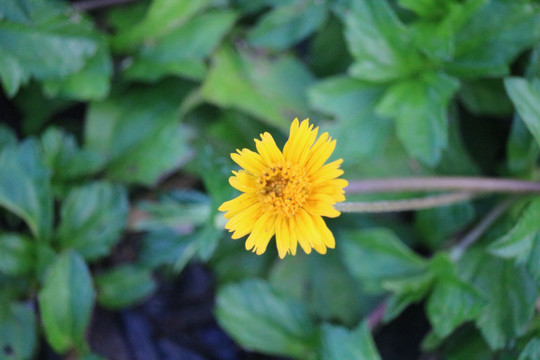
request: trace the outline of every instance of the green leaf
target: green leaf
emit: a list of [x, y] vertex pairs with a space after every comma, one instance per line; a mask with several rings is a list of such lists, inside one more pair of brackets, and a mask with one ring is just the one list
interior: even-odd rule
[[[317, 31], [313, 36], [309, 43], [309, 52], [307, 56], [307, 60], [311, 70], [315, 74], [319, 77], [325, 77], [346, 72], [346, 69], [352, 64], [352, 58], [348, 50], [343, 33], [343, 24], [336, 16], [329, 16], [327, 21]], [[333, 51], [327, 51], [330, 47]]]
[[463, 82], [458, 94], [461, 101], [471, 113], [478, 115], [507, 116], [511, 115], [515, 111], [512, 104], [506, 93], [503, 82], [499, 79], [482, 79], [473, 81]]
[[393, 280], [386, 281], [384, 285], [385, 288], [393, 293], [390, 297], [387, 302], [384, 316], [384, 320], [388, 322], [395, 318], [406, 308], [410, 305], [419, 301], [424, 298], [431, 289], [434, 282], [434, 273], [426, 271], [417, 275], [409, 276], [403, 279]]
[[527, 344], [520, 354], [518, 360], [534, 360], [540, 358], [540, 338], [538, 337], [533, 337]]
[[536, 285], [524, 266], [517, 265], [511, 261], [496, 258], [480, 251], [469, 250], [458, 264], [457, 268], [461, 273], [461, 278], [474, 286], [487, 302], [476, 320], [476, 324], [492, 349], [499, 349], [511, 342], [514, 338], [523, 334], [532, 318], [534, 313], [536, 300], [538, 296]]
[[530, 252], [533, 242], [534, 237], [540, 229], [540, 225], [538, 222], [540, 215], [540, 198], [535, 198], [523, 211], [518, 218], [516, 223], [508, 233], [498, 239], [489, 246], [489, 251], [498, 256], [507, 258], [512, 257], [517, 257], [526, 255]]
[[442, 17], [451, 5], [454, 0], [398, 0], [399, 5], [409, 10], [413, 11], [417, 14], [422, 17], [429, 18], [435, 18]]
[[73, 74], [67, 76], [61, 79], [56, 79], [46, 80], [43, 85], [45, 94], [50, 98], [60, 96], [66, 98], [78, 100], [99, 100], [104, 98], [109, 94], [111, 77], [113, 72], [113, 66], [111, 57], [107, 46], [105, 40], [101, 39], [97, 50], [93, 56], [89, 58], [81, 70]]
[[218, 293], [216, 315], [221, 326], [244, 348], [277, 355], [305, 358], [311, 349], [311, 343], [315, 334], [315, 329], [307, 311], [301, 304], [275, 292], [267, 283], [259, 280], [249, 280], [241, 283], [223, 286]]
[[377, 82], [384, 82], [409, 76], [426, 66], [424, 60], [412, 45], [412, 38], [407, 29], [399, 20], [386, 0], [354, 0], [352, 4], [352, 8], [344, 14], [345, 35], [351, 53], [355, 61], [348, 71], [351, 75], [359, 79]]
[[421, 242], [436, 251], [442, 244], [446, 240], [453, 234], [462, 229], [474, 218], [475, 212], [473, 206], [468, 202], [436, 208], [433, 209], [417, 211], [415, 215], [415, 227], [422, 236]]
[[79, 178], [93, 174], [102, 169], [105, 162], [105, 158], [95, 151], [87, 150], [80, 150], [75, 139], [71, 134], [63, 132], [62, 130], [54, 127], [48, 127], [44, 134], [42, 135], [40, 144], [44, 160], [47, 165], [52, 171], [52, 182], [71, 180]]
[[540, 152], [540, 148], [536, 140], [528, 129], [521, 117], [517, 114], [515, 114], [513, 119], [507, 146], [507, 164], [509, 171], [517, 177], [530, 177], [533, 173], [536, 167], [536, 160]]
[[32, 241], [27, 237], [20, 234], [10, 233], [0, 234], [0, 274], [19, 275], [27, 273], [33, 269], [35, 260], [34, 257], [34, 249]]
[[34, 311], [31, 305], [22, 303], [8, 302], [4, 299], [0, 299], [0, 358], [3, 360], [15, 360], [32, 359], [36, 346], [37, 341], [36, 322]]
[[156, 290], [156, 284], [152, 278], [151, 271], [134, 265], [122, 265], [106, 272], [100, 274], [94, 278], [97, 291], [97, 300], [100, 305], [112, 309], [116, 309], [135, 305], [151, 295]]
[[432, 259], [431, 263], [431, 267], [435, 273], [436, 279], [431, 293], [427, 302], [427, 315], [433, 327], [433, 330], [437, 336], [443, 338], [447, 336], [454, 330], [465, 322], [476, 319], [485, 303], [476, 290], [469, 284], [459, 279], [456, 273], [454, 264], [444, 255], [439, 255]]
[[355, 329], [350, 331], [342, 327], [327, 324], [323, 324], [321, 336], [321, 358], [327, 360], [359, 359], [366, 360], [381, 360], [369, 330], [368, 323], [364, 321]]
[[525, 124], [536, 140], [537, 143], [540, 144], [540, 80], [536, 79], [530, 80], [519, 78], [507, 78], [504, 83], [509, 96]]
[[99, 153], [108, 159], [107, 173], [111, 178], [129, 182], [149, 185], [155, 183], [161, 176], [177, 167], [187, 154], [184, 131], [178, 124], [180, 103], [191, 88], [189, 84], [183, 82], [172, 81], [153, 86], [151, 91], [144, 87], [133, 88], [123, 93], [100, 102], [91, 103], [87, 115], [85, 133], [85, 148]]
[[346, 265], [352, 275], [361, 280], [365, 281], [367, 286], [373, 289], [381, 289], [386, 281], [393, 281], [421, 274], [426, 269], [426, 261], [407, 248], [393, 233], [386, 229], [373, 229], [347, 233], [344, 241], [340, 248]]
[[59, 353], [64, 353], [72, 348], [84, 349], [84, 334], [90, 320], [90, 316], [94, 302], [94, 292], [91, 277], [87, 266], [84, 261], [76, 252], [70, 251], [62, 253], [51, 266], [38, 297], [42, 321], [47, 339], [52, 348]]
[[20, 9], [24, 11], [26, 17], [14, 16], [12, 11], [7, 11], [8, 18], [0, 23], [0, 68], [0, 74], [4, 88], [9, 96], [14, 96], [21, 85], [25, 83], [32, 77], [42, 80], [63, 78], [82, 69], [88, 59], [95, 54], [99, 46], [98, 41], [92, 28], [92, 24], [79, 14], [76, 17], [66, 4], [59, 2], [46, 2], [27, 0], [21, 0]]
[[165, 0], [154, 0], [148, 9], [145, 17], [137, 24], [130, 24], [122, 31], [112, 38], [112, 46], [118, 50], [127, 50], [147, 41], [167, 34], [183, 24], [190, 19], [196, 14], [208, 6], [210, 0], [191, 1]]
[[509, 70], [509, 63], [517, 57], [523, 50], [539, 41], [540, 37], [540, 9], [533, 4], [525, 2], [519, 2], [500, 0], [488, 1], [474, 13], [470, 21], [457, 33], [455, 56], [453, 60], [445, 64], [445, 68], [453, 75], [463, 78], [493, 77], [507, 74]]
[[13, 100], [13, 102], [21, 113], [22, 130], [26, 134], [37, 134], [44, 130], [46, 122], [51, 121], [52, 117], [70, 108], [75, 104], [72, 101], [60, 98], [49, 98], [44, 95], [42, 87], [36, 81], [21, 89]]
[[203, 79], [206, 71], [204, 61], [211, 53], [225, 34], [229, 31], [236, 19], [236, 14], [229, 11], [216, 11], [206, 13], [190, 20], [163, 36], [143, 45], [131, 64], [126, 67], [126, 75], [130, 78], [154, 81], [167, 75], [176, 75], [196, 79]]
[[139, 220], [136, 220], [133, 224], [133, 228], [138, 231], [158, 231], [167, 228], [180, 232], [189, 226], [197, 226], [202, 224], [209, 218], [210, 212], [210, 199], [205, 195], [196, 191], [179, 191], [168, 193], [160, 198], [158, 202], [142, 202], [136, 207], [147, 215]]
[[17, 139], [15, 133], [8, 127], [4, 125], [0, 125], [0, 152], [4, 147], [9, 146], [15, 146], [17, 143]]
[[309, 305], [313, 315], [320, 319], [331, 321], [339, 320], [341, 324], [348, 326], [356, 325], [363, 312], [372, 306], [374, 296], [369, 296], [362, 292], [357, 281], [351, 277], [337, 252], [332, 252], [322, 256], [297, 255], [288, 259], [284, 262], [277, 262], [273, 265], [269, 277], [272, 286], [280, 292], [288, 294], [298, 300]]
[[85, 259], [94, 259], [106, 255], [114, 244], [118, 241], [127, 221], [129, 206], [125, 189], [118, 185], [113, 185], [102, 182], [96, 182], [72, 190], [62, 204], [60, 223], [57, 230], [56, 239], [63, 249], [76, 249]]
[[28, 225], [32, 233], [36, 238], [44, 240], [49, 239], [52, 228], [53, 204], [52, 193], [50, 185], [50, 174], [44, 165], [39, 153], [37, 143], [30, 139], [15, 147], [6, 147], [0, 153], [0, 205], [23, 219]]
[[528, 253], [518, 258], [516, 261], [519, 264], [524, 264], [529, 272], [534, 278], [538, 287], [540, 287], [540, 263], [538, 260], [540, 257], [540, 233], [537, 233], [533, 241], [532, 247]]
[[248, 34], [248, 39], [253, 46], [264, 47], [273, 50], [284, 50], [308, 36], [322, 25], [326, 19], [328, 14], [325, 2], [321, 2], [310, 0], [301, 0], [285, 5], [276, 7], [271, 11], [265, 14], [255, 27], [252, 28]]
[[337, 76], [319, 82], [309, 88], [308, 96], [313, 108], [325, 113], [335, 116], [335, 122], [323, 128], [338, 140], [334, 156], [349, 159], [359, 156], [366, 156], [378, 152], [385, 144], [391, 128], [391, 123], [385, 118], [381, 117], [374, 113], [375, 106], [383, 94], [385, 87], [376, 85], [344, 76]]
[[285, 55], [272, 59], [268, 59], [241, 52], [237, 53], [228, 47], [223, 47], [215, 54], [212, 67], [201, 89], [201, 94], [205, 100], [222, 107], [232, 107], [243, 111], [283, 130], [287, 129], [290, 123], [295, 117], [304, 118], [309, 114], [309, 110], [305, 93], [306, 88], [312, 83], [313, 78], [303, 63], [292, 57]]
[[423, 17], [408, 25], [413, 37], [415, 47], [430, 58], [434, 62], [447, 61], [451, 61], [455, 52], [455, 38], [456, 34], [470, 19], [474, 15], [478, 8], [484, 4], [487, 0], [477, 0], [457, 1], [453, 0], [441, 1], [425, 0], [417, 1], [406, 0], [399, 3], [407, 3], [407, 7], [418, 13]]
[[[493, 359], [494, 355], [492, 351], [484, 340], [481, 334], [473, 327], [463, 327], [460, 331], [456, 331], [449, 340], [443, 343], [442, 350], [449, 360], [484, 360]], [[427, 342], [425, 340], [423, 345]], [[497, 356], [501, 353], [499, 352]]]
[[395, 119], [398, 136], [411, 156], [430, 166], [436, 165], [440, 159], [442, 150], [446, 147], [448, 139], [448, 123], [447, 106], [452, 96], [459, 86], [457, 80], [442, 73], [425, 73], [420, 78], [402, 81], [390, 87], [378, 104], [376, 110], [379, 115]]

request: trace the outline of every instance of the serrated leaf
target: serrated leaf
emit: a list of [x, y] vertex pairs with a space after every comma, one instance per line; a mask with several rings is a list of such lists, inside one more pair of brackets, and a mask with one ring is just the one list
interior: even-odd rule
[[33, 268], [35, 260], [34, 257], [34, 248], [31, 239], [23, 235], [14, 233], [0, 233], [0, 274], [19, 275], [27, 273]]
[[414, 303], [418, 302], [426, 296], [431, 289], [435, 279], [433, 272], [426, 271], [417, 275], [409, 276], [407, 278], [403, 279], [385, 281], [384, 286], [385, 289], [391, 291], [392, 293], [386, 304], [386, 308], [384, 316], [384, 320], [387, 322], [397, 317], [405, 308]]
[[216, 316], [221, 326], [244, 348], [278, 355], [305, 358], [310, 351], [315, 329], [307, 311], [302, 304], [277, 293], [265, 282], [258, 280], [248, 280], [241, 283], [223, 286], [217, 296]]
[[[492, 359], [494, 355], [493, 352], [475, 327], [464, 327], [459, 331], [455, 332], [449, 340], [442, 344], [443, 351], [449, 360], [483, 360]], [[440, 346], [443, 339], [438, 339], [439, 343], [438, 347], [440, 350]], [[425, 345], [426, 341], [424, 340], [423, 348], [426, 349]], [[434, 338], [436, 337], [432, 332]], [[496, 354], [499, 355], [500, 351]]]
[[470, 21], [457, 33], [455, 56], [453, 60], [445, 64], [446, 70], [452, 74], [464, 78], [494, 77], [507, 74], [509, 70], [509, 63], [517, 57], [520, 52], [536, 43], [540, 38], [540, 9], [533, 4], [525, 2], [517, 2], [501, 0], [488, 1], [474, 13]]
[[113, 47], [119, 50], [127, 50], [134, 47], [139, 44], [149, 40], [166, 34], [183, 24], [209, 5], [210, 0], [191, 1], [187, 0], [154, 0], [150, 6], [144, 18], [138, 24], [131, 24], [113, 38], [112, 43]]
[[455, 0], [398, 0], [399, 5], [409, 10], [413, 11], [417, 14], [422, 17], [429, 18], [437, 18], [443, 16], [448, 8], [453, 2]]
[[452, 96], [459, 86], [457, 80], [443, 73], [426, 73], [417, 79], [405, 80], [390, 87], [378, 104], [376, 110], [379, 115], [394, 118], [398, 136], [411, 156], [418, 159], [427, 165], [432, 166], [436, 165], [440, 159], [442, 150], [446, 147], [448, 139], [448, 123], [447, 106]]
[[482, 79], [480, 80], [463, 82], [458, 94], [461, 101], [471, 113], [478, 115], [507, 116], [511, 115], [514, 111], [512, 104], [506, 93], [503, 82], [499, 79]]
[[152, 294], [156, 288], [156, 283], [153, 281], [151, 271], [134, 265], [122, 265], [100, 274], [94, 278], [97, 292], [97, 300], [99, 304], [107, 308], [116, 309], [135, 305], [143, 300]]
[[76, 249], [85, 259], [94, 259], [106, 255], [114, 244], [120, 240], [120, 235], [126, 224], [129, 208], [128, 199], [124, 188], [118, 185], [113, 185], [102, 182], [97, 182], [74, 189], [70, 192], [62, 204], [60, 223], [57, 230], [56, 239], [63, 249]]
[[44, 160], [46, 164], [52, 171], [52, 179], [53, 183], [87, 176], [97, 172], [103, 167], [105, 160], [103, 156], [95, 151], [87, 150], [80, 150], [73, 135], [54, 127], [48, 127], [44, 134], [42, 135], [40, 144]]
[[43, 164], [43, 160], [40, 156], [36, 142], [30, 139], [17, 146], [6, 147], [0, 153], [0, 205], [21, 218], [27, 223], [33, 235], [37, 238], [44, 240], [48, 240], [51, 234], [52, 227], [53, 205], [52, 192], [50, 184], [50, 173]]
[[345, 26], [345, 35], [351, 53], [355, 61], [348, 71], [352, 76], [359, 79], [377, 82], [384, 82], [409, 76], [425, 66], [424, 60], [412, 45], [412, 38], [407, 29], [399, 20], [386, 0], [357, 0], [352, 2], [352, 8], [344, 14]]
[[539, 337], [535, 337], [530, 340], [529, 341], [521, 352], [519, 356], [518, 360], [535, 360], [539, 358], [540, 358], [540, 339]]
[[312, 83], [313, 78], [303, 63], [293, 57], [286, 55], [271, 59], [264, 58], [242, 52], [238, 53], [227, 47], [223, 47], [214, 55], [212, 67], [201, 89], [201, 94], [205, 100], [225, 108], [230, 107], [236, 108], [265, 121], [269, 124], [284, 130], [288, 128], [290, 121], [296, 117], [305, 118], [309, 111], [305, 90]]
[[[338, 253], [333, 252], [325, 255], [324, 257], [300, 255], [292, 257], [285, 262], [278, 262], [273, 265], [269, 276], [269, 280], [272, 286], [281, 292], [289, 294], [299, 301], [308, 304], [312, 312], [317, 318], [329, 321], [339, 320], [342, 325], [349, 326], [356, 325], [363, 312], [372, 305], [373, 297], [367, 295], [361, 291], [358, 283], [348, 273]], [[307, 293], [304, 289], [310, 289]]]
[[540, 225], [538, 222], [540, 215], [540, 199], [536, 198], [525, 208], [510, 231], [500, 238], [498, 239], [489, 246], [489, 251], [498, 256], [506, 258], [523, 256], [530, 252], [533, 242], [534, 237], [540, 229]]
[[347, 233], [346, 240], [340, 248], [346, 265], [352, 275], [366, 282], [365, 285], [375, 289], [380, 288], [387, 281], [393, 281], [406, 278], [412, 276], [418, 275], [425, 270], [426, 261], [407, 248], [393, 233], [385, 229], [373, 229]]
[[519, 78], [507, 78], [504, 83], [509, 96], [521, 118], [536, 140], [537, 143], [540, 144], [540, 80], [536, 79], [530, 80]]
[[446, 61], [451, 61], [455, 52], [455, 38], [456, 34], [464, 25], [468, 23], [478, 8], [484, 4], [486, 0], [449, 1], [425, 0], [418, 1], [412, 0], [399, 1], [403, 5], [421, 15], [421, 17], [408, 25], [413, 37], [415, 47], [430, 58], [433, 62]]
[[375, 106], [383, 94], [385, 87], [343, 76], [338, 76], [321, 81], [309, 88], [308, 97], [313, 107], [321, 112], [333, 115], [336, 122], [324, 127], [332, 136], [339, 140], [336, 146], [336, 157], [353, 158], [357, 156], [365, 156], [378, 152], [385, 143], [391, 129], [391, 123], [385, 118], [381, 117], [374, 113]]
[[436, 279], [431, 293], [427, 302], [427, 315], [437, 336], [443, 338], [447, 336], [459, 326], [468, 321], [475, 320], [485, 304], [485, 302], [471, 285], [459, 279], [456, 273], [454, 265], [446, 255], [440, 254], [431, 260], [431, 267], [435, 274]]
[[5, 147], [9, 146], [13, 146], [17, 144], [17, 139], [15, 134], [12, 129], [4, 125], [0, 125], [0, 151]]
[[0, 299], [0, 349], [2, 349], [2, 353], [0, 357], [3, 360], [20, 360], [31, 359], [36, 347], [37, 340], [36, 321], [33, 308], [28, 304], [12, 302], [8, 302], [4, 299]]
[[113, 178], [123, 182], [151, 185], [157, 182], [174, 170], [182, 166], [189, 157], [190, 153], [187, 144], [186, 128], [173, 123], [165, 126], [151, 137], [137, 144], [135, 148], [130, 152], [126, 153], [109, 166], [108, 174]]
[[380, 360], [381, 358], [376, 348], [368, 327], [368, 322], [362, 322], [356, 329], [348, 330], [345, 328], [328, 324], [323, 324], [322, 329], [320, 355], [322, 359], [327, 360], [361, 359], [364, 360]]
[[524, 122], [517, 113], [513, 118], [507, 146], [507, 164], [509, 171], [517, 177], [529, 177], [533, 172], [536, 166], [536, 160], [540, 152], [540, 148], [536, 140], [528, 129]]
[[304, 0], [276, 7], [272, 10], [264, 15], [257, 25], [250, 30], [248, 34], [248, 40], [255, 46], [264, 47], [274, 50], [283, 50], [293, 45], [297, 42], [308, 36], [323, 24], [327, 16], [327, 11], [325, 2], [320, 2], [309, 0]]
[[94, 292], [91, 277], [87, 266], [84, 261], [76, 252], [68, 251], [58, 256], [56, 260], [51, 266], [38, 297], [40, 306], [41, 318], [47, 339], [52, 348], [59, 353], [64, 353], [72, 348], [82, 349], [84, 344], [84, 334], [90, 320], [90, 316], [94, 302]]
[[99, 153], [108, 159], [107, 172], [110, 177], [124, 181], [149, 185], [155, 182], [166, 173], [179, 166], [186, 155], [187, 151], [182, 129], [178, 126], [180, 104], [184, 97], [191, 88], [191, 84], [175, 81], [170, 81], [153, 86], [151, 91], [140, 87], [132, 89], [103, 101], [92, 103], [87, 114], [85, 133], [85, 148]]
[[462, 274], [461, 278], [474, 286], [486, 302], [476, 320], [476, 324], [492, 349], [499, 349], [503, 347], [526, 330], [526, 326], [532, 319], [538, 294], [536, 286], [530, 275], [524, 267], [511, 261], [499, 259], [482, 252], [469, 250], [459, 263], [457, 268]]
[[78, 100], [99, 100], [104, 98], [109, 94], [111, 78], [113, 71], [113, 66], [108, 47], [103, 39], [100, 39], [98, 48], [93, 56], [88, 59], [80, 71], [69, 75], [61, 79], [46, 80], [43, 84], [44, 92], [49, 98], [56, 97], [60, 97]]
[[437, 250], [444, 241], [454, 233], [462, 229], [474, 218], [475, 212], [471, 203], [466, 202], [437, 208], [417, 211], [415, 215], [415, 227], [422, 236], [421, 242], [434, 250]]
[[89, 58], [95, 54], [99, 46], [90, 22], [78, 15], [71, 14], [68, 6], [60, 2], [43, 2], [27, 0], [21, 0], [26, 17], [14, 16], [12, 11], [7, 12], [8, 18], [0, 23], [0, 73], [3, 85], [9, 96], [15, 95], [21, 85], [27, 82], [31, 76], [41, 80], [62, 78], [81, 70]]
[[131, 78], [154, 81], [167, 75], [177, 75], [195, 79], [203, 79], [206, 71], [204, 61], [218, 44], [221, 39], [232, 26], [236, 18], [236, 14], [229, 11], [216, 11], [206, 13], [190, 20], [163, 36], [143, 45], [131, 64], [126, 68], [126, 75]]

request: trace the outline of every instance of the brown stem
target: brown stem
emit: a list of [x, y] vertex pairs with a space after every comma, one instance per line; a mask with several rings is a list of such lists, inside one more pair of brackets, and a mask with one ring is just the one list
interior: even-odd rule
[[476, 195], [474, 194], [461, 192], [456, 192], [454, 193], [402, 200], [380, 201], [356, 202], [349, 202], [339, 203], [334, 205], [335, 209], [342, 212], [354, 212], [358, 213], [363, 212], [368, 212], [372, 213], [377, 212], [385, 212], [408, 211], [444, 206], [472, 199]]
[[455, 261], [459, 259], [467, 249], [477, 241], [491, 225], [515, 203], [516, 198], [511, 198], [502, 202], [493, 208], [487, 213], [483, 219], [466, 234], [461, 239], [452, 249], [450, 254], [451, 258]]
[[417, 178], [403, 178], [381, 179], [357, 180], [350, 181], [346, 189], [346, 193], [372, 193], [412, 191], [453, 190], [475, 193], [490, 192], [517, 193], [540, 193], [540, 182], [524, 181], [520, 180], [474, 177], [421, 177]]

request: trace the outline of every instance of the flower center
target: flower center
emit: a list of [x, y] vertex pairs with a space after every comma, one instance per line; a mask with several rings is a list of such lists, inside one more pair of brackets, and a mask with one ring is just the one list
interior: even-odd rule
[[304, 169], [297, 165], [285, 164], [276, 164], [267, 168], [264, 174], [259, 177], [257, 185], [258, 190], [257, 193], [259, 199], [263, 204], [263, 208], [265, 212], [276, 213], [280, 215], [290, 217], [294, 215], [303, 205], [310, 192], [311, 187]]

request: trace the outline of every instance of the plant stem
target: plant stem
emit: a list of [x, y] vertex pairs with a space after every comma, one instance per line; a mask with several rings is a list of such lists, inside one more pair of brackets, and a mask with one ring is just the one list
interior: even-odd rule
[[454, 193], [402, 200], [384, 201], [356, 202], [347, 202], [335, 204], [334, 206], [338, 211], [345, 212], [387, 212], [406, 211], [423, 209], [444, 206], [472, 199], [476, 194], [465, 192], [454, 192]]
[[510, 198], [502, 202], [493, 208], [487, 213], [483, 219], [464, 236], [462, 238], [452, 249], [450, 255], [451, 259], [454, 261], [458, 260], [468, 248], [476, 242], [483, 234], [501, 215], [505, 213], [516, 200], [516, 198]]
[[351, 181], [345, 190], [348, 194], [355, 193], [395, 192], [410, 191], [452, 190], [473, 193], [497, 192], [510, 193], [540, 193], [540, 182], [524, 181], [520, 180], [492, 178], [470, 177], [421, 177], [417, 178], [401, 178], [381, 179], [355, 180]]

